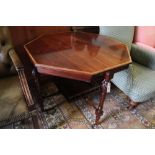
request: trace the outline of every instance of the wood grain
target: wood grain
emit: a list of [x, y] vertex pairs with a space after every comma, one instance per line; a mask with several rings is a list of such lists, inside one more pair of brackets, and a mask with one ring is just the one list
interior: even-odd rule
[[103, 36], [96, 34], [81, 32], [64, 32], [66, 33], [46, 34], [41, 36], [35, 39], [28, 43], [24, 46], [27, 52], [33, 63], [36, 67], [39, 73], [53, 75], [60, 77], [62, 77], [90, 82], [93, 76], [103, 73], [107, 71], [115, 69], [122, 66], [128, 65], [131, 61], [130, 55], [128, 50], [126, 46], [120, 42], [109, 37]]

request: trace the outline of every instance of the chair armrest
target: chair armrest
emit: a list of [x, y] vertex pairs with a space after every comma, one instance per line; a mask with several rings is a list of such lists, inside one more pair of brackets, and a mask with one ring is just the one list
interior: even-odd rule
[[142, 46], [134, 44], [132, 44], [131, 50], [131, 54], [132, 60], [140, 64], [150, 68], [151, 69], [155, 70], [155, 49], [151, 49], [150, 47], [150, 49], [142, 47]]
[[16, 70], [18, 71], [19, 70], [23, 70], [24, 68], [23, 64], [22, 63], [14, 49], [12, 49], [9, 51], [9, 55], [13, 63]]
[[33, 109], [34, 103], [35, 102], [33, 97], [31, 93], [32, 93], [32, 91], [30, 87], [29, 83], [26, 77], [23, 64], [22, 63], [14, 49], [10, 49], [9, 54], [10, 57], [12, 61], [14, 66], [15, 66], [15, 68], [18, 73], [19, 78], [22, 90], [26, 100], [26, 102], [29, 108], [31, 108], [32, 107]]

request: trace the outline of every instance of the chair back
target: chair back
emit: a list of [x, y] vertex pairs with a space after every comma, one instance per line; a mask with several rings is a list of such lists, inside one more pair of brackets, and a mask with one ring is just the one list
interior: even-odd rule
[[132, 41], [133, 41], [134, 31], [134, 26], [100, 26], [99, 28], [99, 32], [101, 35], [105, 35], [113, 38], [118, 40], [127, 45], [127, 46], [130, 52]]
[[7, 75], [14, 74], [15, 72], [14, 66], [13, 65], [9, 57], [8, 51], [9, 53], [9, 51], [12, 47], [11, 39], [8, 27], [2, 26], [0, 28], [0, 77], [6, 76]]
[[150, 46], [153, 48], [155, 48], [155, 26], [137, 26], [136, 28], [135, 26], [135, 31], [134, 42], [137, 44], [142, 44]]

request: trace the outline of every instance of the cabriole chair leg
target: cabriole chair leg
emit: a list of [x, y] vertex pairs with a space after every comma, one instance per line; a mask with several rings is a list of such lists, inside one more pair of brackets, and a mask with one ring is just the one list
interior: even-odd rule
[[129, 104], [129, 106], [127, 107], [130, 111], [131, 110], [135, 108], [136, 108], [139, 103], [137, 102], [135, 102], [130, 99]]

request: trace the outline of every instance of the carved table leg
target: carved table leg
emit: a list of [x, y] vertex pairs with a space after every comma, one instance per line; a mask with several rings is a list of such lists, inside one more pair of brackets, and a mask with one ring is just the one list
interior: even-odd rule
[[101, 91], [100, 94], [100, 99], [98, 107], [95, 112], [96, 116], [95, 125], [98, 125], [99, 123], [100, 118], [103, 114], [103, 106], [105, 98], [107, 93], [107, 89], [108, 83], [109, 83], [111, 78], [110, 73], [111, 72], [106, 72], [104, 78], [103, 82], [102, 80], [100, 91]]

